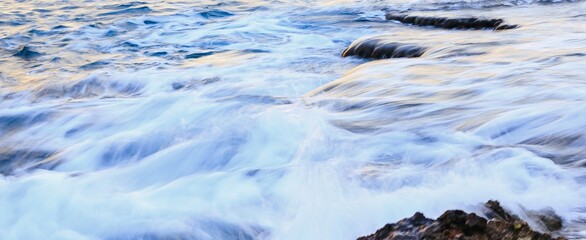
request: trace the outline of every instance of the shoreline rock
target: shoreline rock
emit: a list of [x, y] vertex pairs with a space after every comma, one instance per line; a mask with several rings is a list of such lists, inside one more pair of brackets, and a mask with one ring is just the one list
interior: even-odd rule
[[383, 38], [371, 37], [373, 38], [363, 38], [355, 41], [342, 52], [342, 57], [354, 56], [362, 58], [371, 59], [403, 58], [414, 58], [419, 57], [427, 50], [426, 48], [414, 45], [392, 42]]
[[504, 21], [501, 19], [491, 19], [469, 18], [456, 18], [436, 17], [418, 16], [414, 16], [398, 14], [392, 14], [390, 13], [386, 15], [386, 19], [400, 22], [406, 24], [410, 24], [418, 26], [430, 26], [438, 28], [449, 29], [485, 29], [502, 30], [518, 28], [518, 25], [510, 25], [502, 24]]
[[[527, 222], [521, 220], [518, 216], [511, 214], [501, 207], [499, 202], [490, 200], [484, 205], [486, 218], [479, 216], [474, 213], [467, 213], [461, 210], [449, 210], [440, 216], [435, 220], [427, 218], [420, 212], [415, 213], [412, 217], [403, 219], [395, 223], [387, 224], [382, 228], [370, 235], [358, 238], [357, 240], [445, 240], [451, 239], [466, 240], [515, 240], [519, 239], [536, 240], [564, 240], [567, 238], [561, 237], [553, 237], [548, 233], [541, 233], [531, 229]], [[533, 212], [537, 219], [547, 219], [541, 222], [550, 230], [559, 230], [562, 226], [562, 219], [553, 212], [553, 210], [547, 210], [544, 215], [540, 212]], [[549, 227], [546, 222], [552, 223]]]

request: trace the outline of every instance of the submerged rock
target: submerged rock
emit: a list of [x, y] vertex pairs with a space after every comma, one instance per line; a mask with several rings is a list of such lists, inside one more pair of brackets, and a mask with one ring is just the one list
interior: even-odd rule
[[389, 41], [383, 38], [364, 38], [355, 41], [342, 52], [342, 57], [355, 56], [362, 58], [378, 59], [397, 58], [409, 58], [420, 57], [426, 50], [426, 48], [413, 45], [397, 43]]
[[398, 14], [390, 14], [392, 13], [386, 15], [386, 19], [389, 20], [397, 21], [402, 23], [415, 25], [420, 26], [432, 26], [437, 28], [452, 29], [486, 29], [501, 30], [518, 28], [518, 25], [506, 25], [502, 23], [505, 22], [501, 19], [491, 19], [469, 18], [455, 18], [437, 17], [417, 16], [413, 16]]
[[[559, 240], [566, 239], [562, 237], [553, 238], [549, 233], [542, 233], [532, 230], [526, 222], [504, 210], [497, 201], [488, 201], [485, 205], [485, 214], [487, 218], [481, 217], [473, 213], [467, 213], [461, 210], [448, 210], [435, 220], [427, 218], [421, 213], [417, 212], [412, 217], [401, 220], [396, 223], [388, 224], [374, 233], [370, 235], [358, 238], [358, 240], [416, 240], [420, 239], [433, 240], [455, 239], [466, 240], [515, 240], [519, 239], [536, 240], [549, 240], [554, 239]], [[549, 218], [559, 219], [560, 221], [555, 221], [561, 229], [561, 218], [552, 212], [548, 212]]]

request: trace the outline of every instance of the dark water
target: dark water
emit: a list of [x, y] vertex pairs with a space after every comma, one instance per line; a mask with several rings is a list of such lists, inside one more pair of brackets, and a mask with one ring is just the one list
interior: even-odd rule
[[[476, 205], [492, 198], [523, 217], [523, 209], [553, 208], [565, 219], [564, 233], [579, 239], [585, 230], [586, 170], [586, 3], [579, 1], [208, 1], [39, 1], [0, 1], [0, 239], [353, 239], [420, 210], [432, 218], [453, 207], [477, 212]], [[502, 19], [521, 28], [505, 31], [457, 31], [407, 26], [383, 20], [386, 11], [408, 11], [413, 14], [436, 16], [479, 16]], [[372, 61], [339, 57], [345, 47], [363, 36], [381, 36], [390, 40], [429, 48], [421, 58]]]

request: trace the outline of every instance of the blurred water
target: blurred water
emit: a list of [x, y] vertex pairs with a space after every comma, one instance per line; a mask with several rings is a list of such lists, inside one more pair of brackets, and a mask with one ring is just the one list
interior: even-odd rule
[[[567, 221], [564, 233], [579, 239], [585, 233], [586, 185], [586, 3], [578, 1], [380, 1], [376, 0], [304, 1], [123, 1], [0, 1], [0, 189], [0, 239], [353, 239], [419, 211], [433, 218], [452, 207], [476, 212], [478, 204], [495, 198], [521, 216], [523, 209], [553, 208]], [[414, 14], [441, 16], [477, 16], [504, 18], [507, 23], [520, 24], [522, 28], [506, 31], [460, 31], [413, 27], [384, 21], [384, 12], [404, 10]], [[396, 42], [426, 46], [430, 50], [420, 58], [371, 61], [339, 57], [343, 49], [359, 37], [383, 35]]]

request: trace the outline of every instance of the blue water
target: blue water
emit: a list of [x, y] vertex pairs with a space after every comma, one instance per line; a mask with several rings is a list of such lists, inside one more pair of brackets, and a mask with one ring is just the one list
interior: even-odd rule
[[[416, 0], [230, 1], [10, 1], [0, 3], [0, 239], [354, 239], [419, 211], [432, 218], [451, 208], [479, 212], [479, 204], [493, 198], [540, 230], [540, 226], [525, 215], [525, 211], [551, 207], [565, 219], [562, 233], [580, 240], [586, 233], [586, 104], [586, 3], [581, 1], [476, 1]], [[506, 31], [446, 30], [409, 26], [383, 20], [386, 11], [435, 16], [479, 16], [502, 19], [521, 28]], [[365, 35], [387, 38], [391, 41], [427, 47], [428, 51], [420, 58], [371, 61], [339, 57], [344, 48]]]

